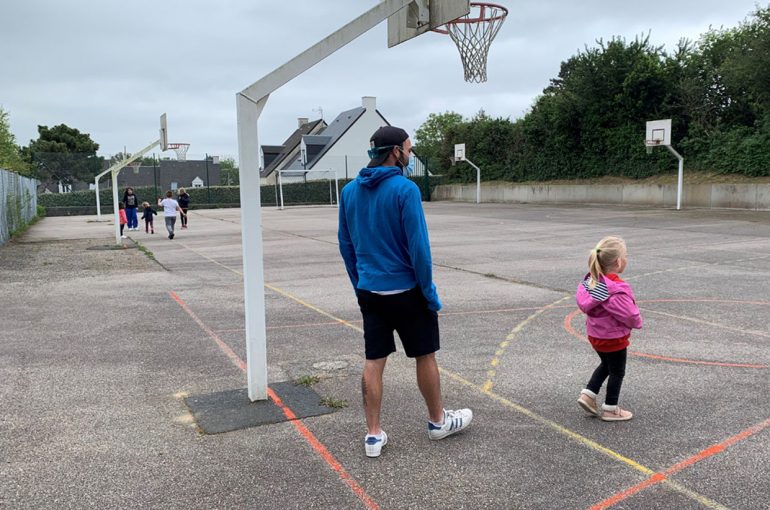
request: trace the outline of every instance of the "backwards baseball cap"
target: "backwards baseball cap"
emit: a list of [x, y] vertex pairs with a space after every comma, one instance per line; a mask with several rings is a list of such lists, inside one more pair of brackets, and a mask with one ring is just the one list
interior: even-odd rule
[[400, 128], [392, 126], [384, 126], [377, 129], [370, 139], [370, 147], [368, 154], [371, 159], [368, 165], [369, 168], [379, 166], [387, 159], [388, 155], [394, 146], [401, 146], [409, 137], [408, 133], [404, 130]]

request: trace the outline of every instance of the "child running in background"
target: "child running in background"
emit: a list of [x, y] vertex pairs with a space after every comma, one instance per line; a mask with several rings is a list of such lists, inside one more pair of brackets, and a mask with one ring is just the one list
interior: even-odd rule
[[125, 204], [123, 202], [119, 202], [119, 216], [120, 232], [121, 238], [125, 239], [126, 237], [124, 234], [124, 228], [127, 223], [127, 216], [125, 208]]
[[[611, 236], [601, 240], [589, 255], [589, 272], [578, 286], [576, 296], [578, 306], [586, 315], [586, 329], [589, 341], [601, 360], [578, 400], [578, 404], [587, 412], [605, 421], [624, 421], [632, 419], [632, 412], [619, 408], [618, 403], [620, 391], [625, 372], [627, 353], [631, 329], [641, 329], [643, 321], [635, 301], [631, 287], [618, 276], [625, 270], [627, 263], [627, 251], [625, 243], [622, 238]], [[597, 396], [606, 378], [608, 381], [605, 401], [599, 410]]]
[[173, 199], [173, 192], [169, 190], [166, 192], [165, 199], [158, 198], [158, 206], [163, 207], [164, 213], [165, 225], [169, 234], [168, 235], [168, 239], [174, 239], [175, 234], [174, 229], [176, 218], [176, 212], [179, 211], [182, 216], [186, 216], [179, 206], [178, 202]]
[[153, 215], [157, 215], [157, 212], [151, 207], [149, 203], [145, 201], [142, 205], [143, 209], [143, 214], [142, 218], [145, 222], [145, 229], [146, 233], [150, 233], [154, 234]]

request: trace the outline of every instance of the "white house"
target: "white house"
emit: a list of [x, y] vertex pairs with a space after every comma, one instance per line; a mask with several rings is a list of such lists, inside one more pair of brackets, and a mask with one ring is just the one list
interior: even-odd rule
[[[362, 97], [362, 106], [341, 113], [333, 121], [319, 129], [306, 129], [307, 132], [301, 135], [297, 149], [289, 151], [283, 146], [261, 146], [267, 167], [262, 175], [264, 181], [275, 182], [275, 174], [277, 170], [282, 170], [282, 181], [289, 182], [300, 180], [313, 180], [333, 178], [335, 173], [338, 179], [351, 178], [356, 176], [361, 168], [365, 167], [369, 161], [367, 154], [370, 136], [380, 127], [389, 123], [376, 108], [376, 97]], [[278, 162], [278, 156], [271, 156], [277, 152], [276, 148], [282, 148], [283, 157]]]

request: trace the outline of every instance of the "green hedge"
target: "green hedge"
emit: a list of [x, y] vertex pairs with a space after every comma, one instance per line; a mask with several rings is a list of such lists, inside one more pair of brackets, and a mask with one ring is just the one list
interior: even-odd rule
[[[95, 214], [95, 192], [91, 190], [57, 194], [42, 194], [38, 196], [38, 203], [44, 207], [48, 216]], [[190, 208], [219, 208], [240, 206], [240, 190], [238, 186], [219, 186], [208, 188], [186, 188], [191, 197]], [[284, 205], [329, 204], [329, 181], [312, 181], [307, 183], [283, 184]], [[276, 206], [277, 192], [275, 185], [261, 186], [261, 205], [266, 206]], [[157, 201], [154, 187], [136, 187], [135, 192], [141, 201], [147, 201], [154, 205]], [[100, 193], [100, 202], [102, 213], [110, 213], [113, 209], [111, 189], [102, 189]], [[123, 191], [121, 188], [118, 199], [122, 201]], [[347, 181], [340, 181], [340, 190]]]

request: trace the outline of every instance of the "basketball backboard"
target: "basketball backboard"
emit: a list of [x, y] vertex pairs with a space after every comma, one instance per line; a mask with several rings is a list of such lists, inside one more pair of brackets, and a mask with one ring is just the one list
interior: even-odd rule
[[648, 146], [655, 146], [659, 145], [666, 146], [671, 146], [671, 131], [672, 119], [664, 119], [662, 120], [647, 121], [646, 126], [645, 144]]
[[454, 149], [454, 157], [455, 161], [464, 161], [466, 160], [465, 155], [465, 145], [464, 143], [462, 144], [455, 144]]
[[167, 124], [166, 115], [165, 113], [160, 116], [160, 147], [161, 151], [166, 151], [168, 148], [168, 139]]
[[388, 18], [388, 47], [392, 47], [424, 33], [425, 32], [439, 27], [449, 22], [470, 13], [470, 0], [414, 0], [407, 6]]

